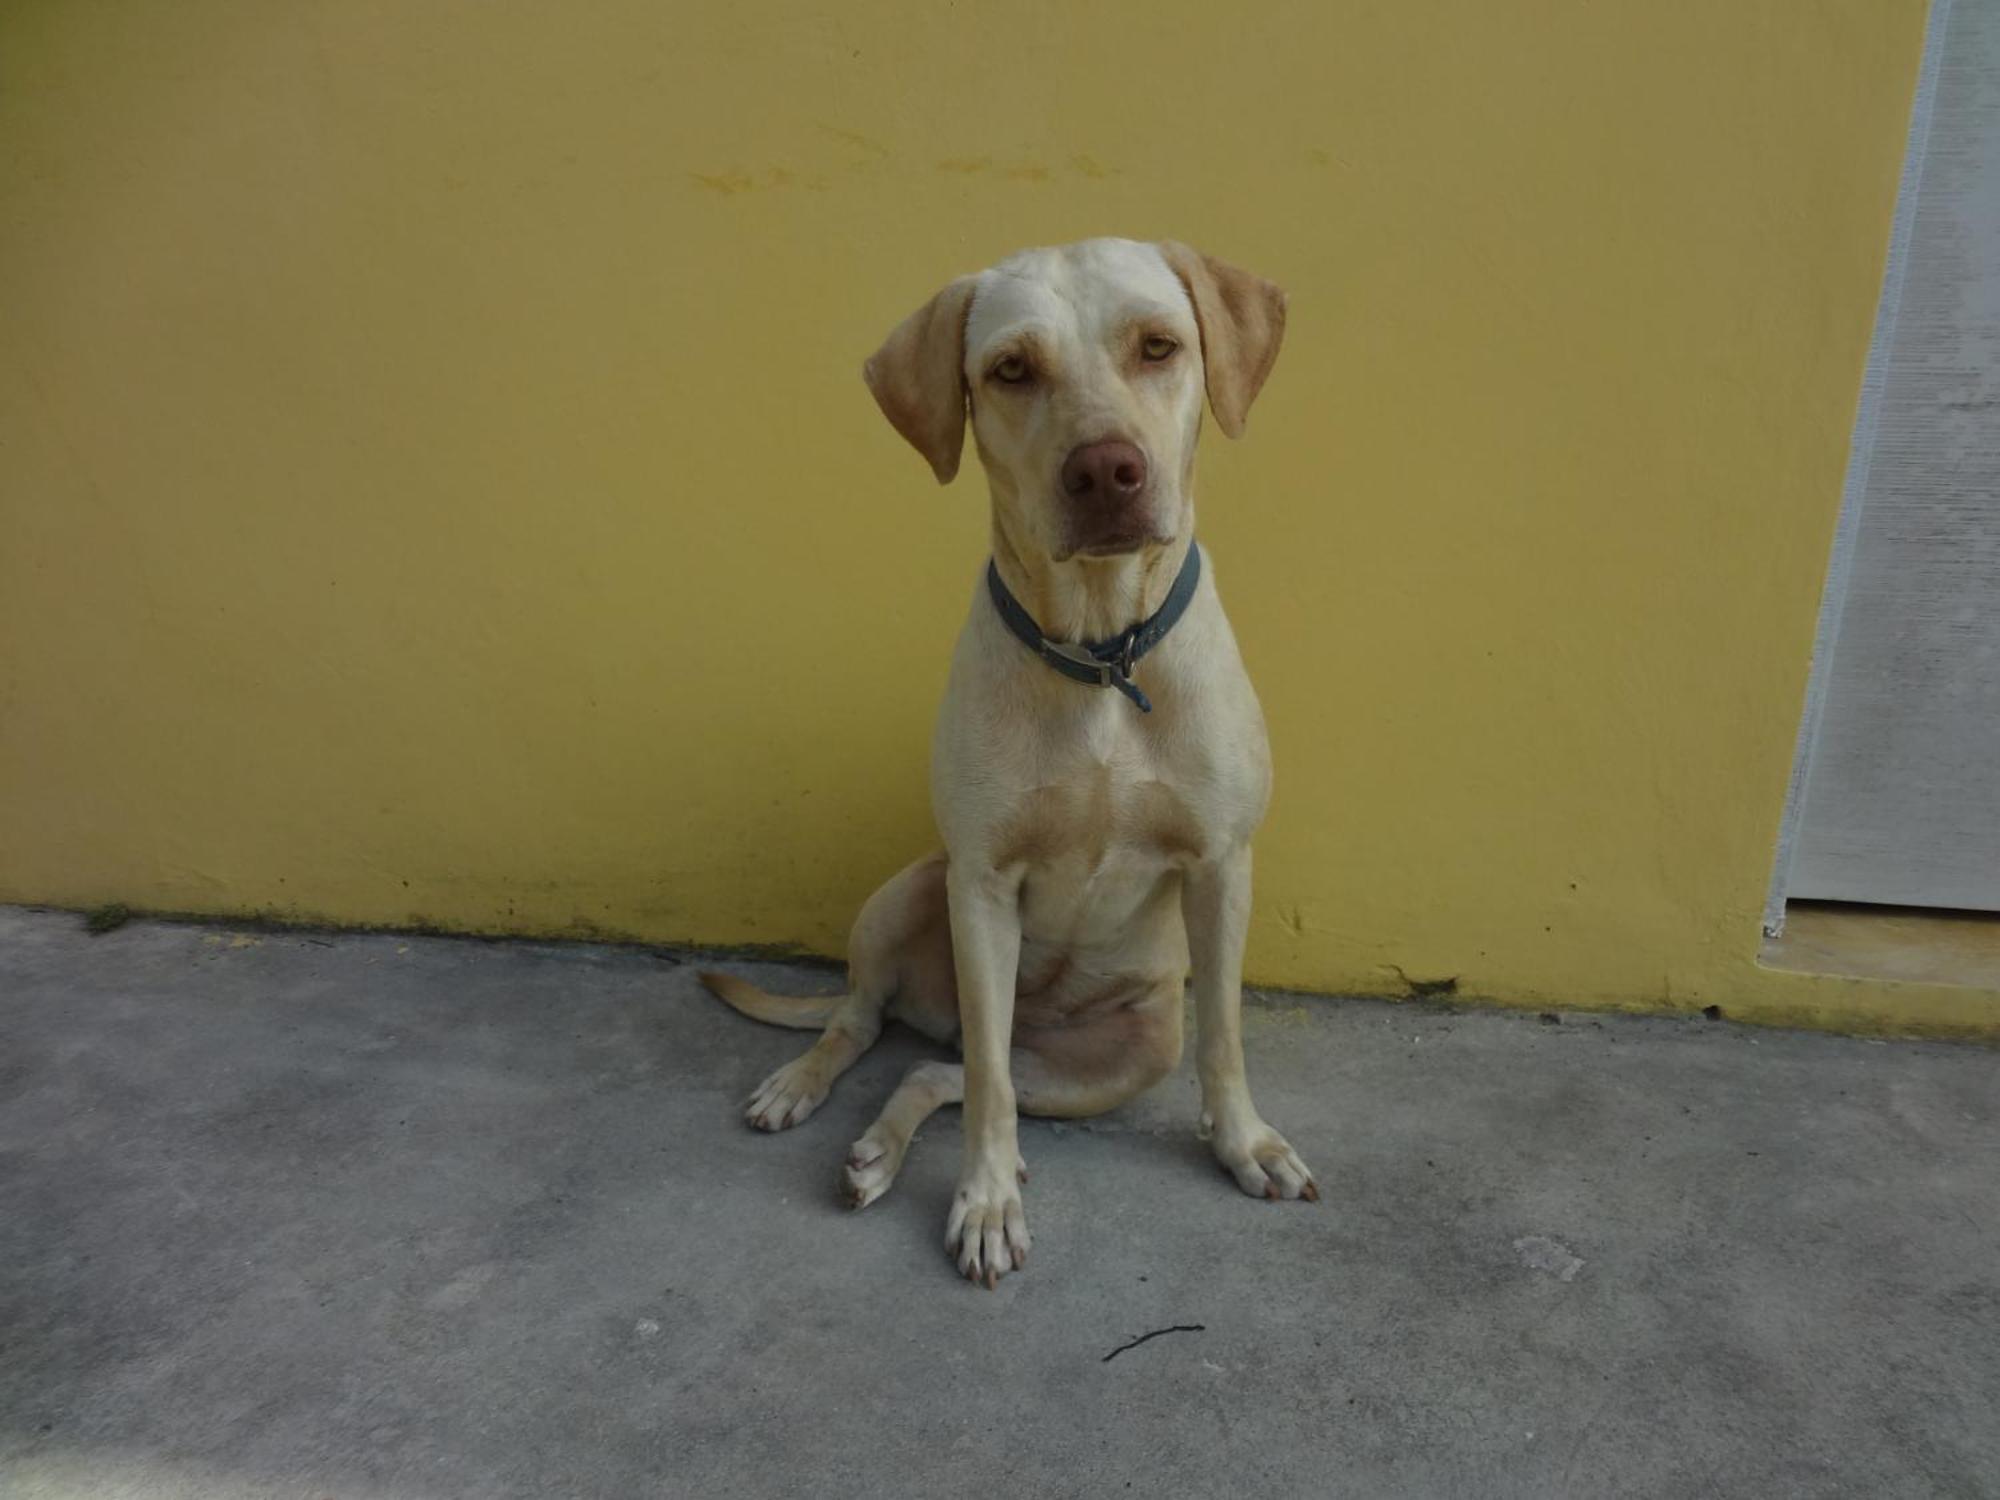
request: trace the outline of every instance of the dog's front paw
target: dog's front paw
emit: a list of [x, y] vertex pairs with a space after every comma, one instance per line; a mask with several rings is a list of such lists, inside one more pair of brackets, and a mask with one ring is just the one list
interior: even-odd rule
[[1314, 1177], [1287, 1141], [1254, 1113], [1233, 1122], [1215, 1124], [1204, 1118], [1205, 1133], [1209, 1133], [1211, 1148], [1218, 1162], [1232, 1174], [1242, 1191], [1257, 1198], [1318, 1201], [1319, 1193]]
[[1024, 1266], [1030, 1244], [1017, 1176], [1026, 1176], [1017, 1158], [996, 1174], [975, 1168], [961, 1179], [949, 1214], [945, 1243], [962, 1276], [993, 1289], [1000, 1277]]

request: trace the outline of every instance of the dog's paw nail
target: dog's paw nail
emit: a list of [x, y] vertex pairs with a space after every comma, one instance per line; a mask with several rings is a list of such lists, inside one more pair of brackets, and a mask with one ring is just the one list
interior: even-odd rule
[[1320, 1201], [1320, 1195], [1315, 1182], [1308, 1180], [1303, 1189], [1301, 1196], [1308, 1201], [1315, 1202]]
[[1268, 1200], [1275, 1201], [1280, 1198], [1280, 1192], [1276, 1183], [1267, 1181], [1264, 1192], [1264, 1197]]

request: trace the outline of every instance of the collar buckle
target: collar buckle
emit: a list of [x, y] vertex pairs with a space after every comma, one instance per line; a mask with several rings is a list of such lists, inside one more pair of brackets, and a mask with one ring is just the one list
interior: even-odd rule
[[1082, 646], [1043, 638], [1041, 644], [1044, 651], [1095, 674], [1098, 687], [1108, 687], [1133, 680], [1137, 657], [1138, 632], [1135, 628], [1122, 636], [1115, 651], [1100, 655], [1104, 648], [1094, 651]]
[[[1119, 663], [1102, 659], [1079, 646], [1064, 642], [1053, 641], [1043, 637], [1041, 645], [1045, 652], [1096, 674], [1098, 687], [1112, 686], [1114, 671], [1119, 670]], [[1129, 677], [1129, 665], [1123, 671]]]

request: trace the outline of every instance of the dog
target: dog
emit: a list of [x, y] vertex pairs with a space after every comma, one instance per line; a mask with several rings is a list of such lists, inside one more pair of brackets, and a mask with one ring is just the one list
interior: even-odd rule
[[702, 982], [737, 1010], [764, 1023], [824, 1030], [810, 1050], [766, 1079], [745, 1105], [748, 1122], [770, 1132], [803, 1122], [893, 1017], [963, 1055], [915, 1065], [847, 1156], [840, 1179], [847, 1203], [863, 1208], [890, 1189], [919, 1126], [942, 1105], [963, 1102], [964, 1152], [945, 1243], [962, 1276], [990, 1288], [1029, 1255], [1016, 1116], [1087, 1117], [1112, 1109], [1168, 1076], [1181, 1059], [1183, 992], [1192, 976], [1202, 1108], [1199, 1132], [1244, 1193], [1263, 1199], [1318, 1200], [1314, 1175], [1254, 1106], [1246, 1079], [1240, 1023], [1242, 961], [1251, 896], [1251, 839], [1267, 808], [1272, 776], [1264, 719], [1194, 531], [1193, 465], [1205, 402], [1225, 435], [1238, 437], [1282, 343], [1287, 299], [1273, 283], [1178, 244], [1097, 239], [1025, 252], [950, 283], [894, 329], [863, 372], [885, 418], [947, 484], [959, 469], [968, 417], [991, 496], [992, 549], [955, 650], [933, 744], [930, 791], [944, 849], [897, 873], [866, 902], [851, 933], [847, 993], [823, 1000], [772, 996], [734, 975], [704, 972]]

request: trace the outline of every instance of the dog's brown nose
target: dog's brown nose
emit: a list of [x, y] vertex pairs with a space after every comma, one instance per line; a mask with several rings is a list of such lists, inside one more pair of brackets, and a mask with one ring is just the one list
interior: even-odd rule
[[1061, 481], [1064, 492], [1070, 499], [1097, 503], [1130, 501], [1144, 489], [1147, 477], [1147, 462], [1141, 450], [1130, 442], [1104, 441], [1076, 447], [1068, 456], [1061, 469]]

